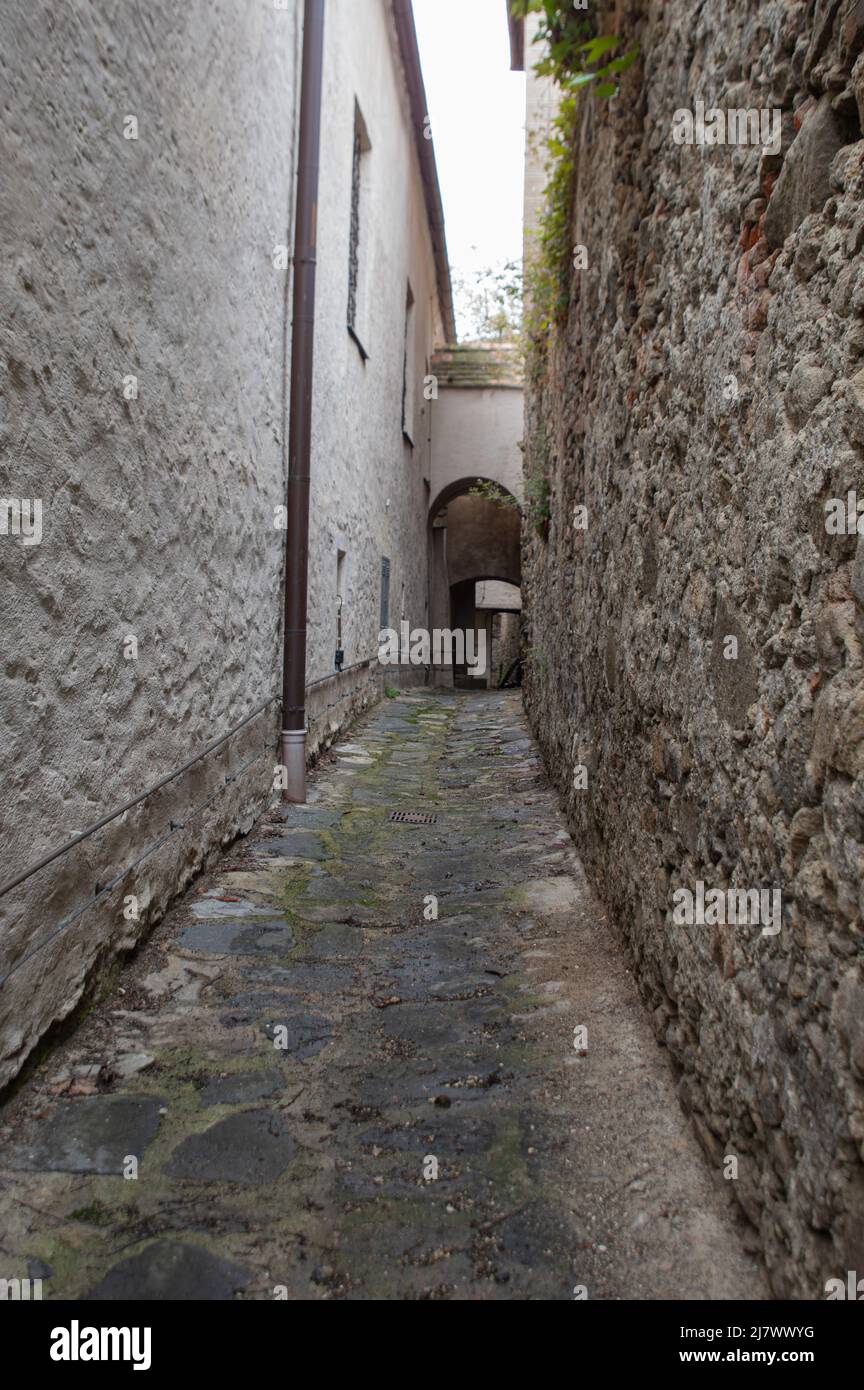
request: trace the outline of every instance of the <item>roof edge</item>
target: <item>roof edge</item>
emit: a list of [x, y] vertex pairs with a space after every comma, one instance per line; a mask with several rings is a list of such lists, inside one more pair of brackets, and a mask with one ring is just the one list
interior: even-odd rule
[[420, 167], [436, 269], [436, 278], [445, 335], [448, 341], [456, 342], [455, 319], [442, 200], [433, 143], [425, 134], [428, 109], [411, 0], [392, 0], [392, 7], [409, 96], [414, 136]]
[[517, 18], [512, 14], [511, 0], [505, 0], [510, 38], [511, 64], [511, 71], [525, 71], [525, 23], [524, 18]]

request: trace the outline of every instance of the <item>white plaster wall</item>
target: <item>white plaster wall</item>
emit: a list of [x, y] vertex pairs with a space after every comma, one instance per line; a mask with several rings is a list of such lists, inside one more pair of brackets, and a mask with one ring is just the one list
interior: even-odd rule
[[522, 498], [522, 453], [519, 446], [523, 436], [523, 392], [521, 388], [442, 387], [437, 400], [432, 402], [432, 467], [431, 490], [433, 503], [445, 487], [458, 480], [479, 477], [488, 478], [506, 487], [518, 498]]
[[[38, 547], [0, 536], [0, 605], [3, 615], [0, 727], [4, 749], [0, 820], [4, 880], [182, 763], [279, 687], [279, 595], [284, 534], [272, 525], [282, 495], [285, 270], [274, 269], [273, 246], [290, 240], [299, 5], [282, 13], [269, 4], [214, 0], [204, 4], [28, 1], [2, 7], [0, 37], [4, 148], [0, 215], [5, 253], [0, 275], [0, 494], [44, 499], [44, 537]], [[0, 1085], [14, 1073], [46, 1027], [75, 1007], [95, 961], [134, 940], [211, 849], [250, 821], [272, 781], [265, 758], [101, 904], [89, 910], [27, 964], [21, 962], [60, 920], [208, 795], [276, 730], [275, 710], [230, 747], [0, 901], [0, 973], [19, 967], [0, 989]], [[121, 383], [128, 373], [139, 377], [139, 399], [124, 401]], [[140, 921], [122, 917], [123, 894], [139, 897]], [[123, 139], [124, 119], [138, 117], [138, 141]], [[124, 660], [124, 639], [137, 637], [138, 660]]]
[[[389, 3], [384, 0], [329, 0], [327, 10], [316, 336], [310, 546], [310, 625], [306, 679], [316, 681], [332, 672], [336, 640], [336, 551], [346, 550], [343, 644], [346, 667], [378, 652], [381, 556], [390, 558], [390, 619], [425, 624], [427, 603], [426, 521], [429, 471], [428, 407], [422, 392], [427, 359], [443, 339], [434, 264], [406, 89]], [[369, 287], [360, 331], [369, 359], [365, 362], [347, 330], [351, 180], [355, 100], [362, 111], [371, 144], [366, 156], [360, 230], [361, 281]], [[402, 393], [406, 292], [409, 278], [414, 296], [414, 449], [404, 440], [402, 429]]]
[[[0, 495], [44, 499], [44, 538], [38, 547], [0, 535], [2, 785], [0, 789], [0, 882], [170, 772], [280, 688], [283, 533], [273, 511], [284, 499], [284, 396], [288, 375], [290, 271], [274, 267], [274, 246], [292, 246], [301, 2], [281, 12], [268, 0], [209, 0], [204, 3], [11, 0], [0, 10], [0, 74], [4, 135], [0, 217], [5, 255], [0, 266]], [[347, 549], [345, 661], [371, 654], [378, 634], [380, 555], [391, 558], [391, 613], [419, 622], [425, 613], [428, 454], [421, 369], [439, 333], [433, 263], [401, 69], [386, 0], [328, 0], [319, 243], [310, 582], [309, 681], [333, 669], [336, 545]], [[278, 718], [275, 705], [221, 750], [0, 901], [0, 989], [0, 1086], [15, 1074], [46, 1029], [72, 1012], [100, 964], [132, 945], [217, 849], [250, 826], [270, 794]], [[372, 287], [365, 368], [346, 330], [352, 132], [356, 94], [373, 140], [363, 248]], [[417, 307], [417, 449], [404, 444], [401, 428], [403, 316], [409, 274]], [[102, 885], [212, 796], [213, 803], [32, 958], [26, 957]], [[312, 700], [318, 742], [378, 691], [350, 686], [340, 704], [326, 689]], [[139, 400], [123, 400], [122, 382], [132, 372], [139, 378]], [[122, 138], [128, 114], [139, 120], [139, 140]], [[122, 916], [125, 896], [138, 898], [139, 920]], [[138, 638], [138, 660], [122, 656], [127, 635]]]

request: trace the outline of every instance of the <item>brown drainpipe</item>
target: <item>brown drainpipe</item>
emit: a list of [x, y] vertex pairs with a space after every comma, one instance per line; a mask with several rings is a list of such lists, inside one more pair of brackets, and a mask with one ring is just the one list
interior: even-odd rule
[[306, 745], [305, 700], [311, 431], [318, 194], [325, 0], [305, 0], [304, 17], [297, 193], [293, 266], [294, 278], [284, 601], [284, 633], [281, 761], [286, 770], [285, 802], [306, 803]]

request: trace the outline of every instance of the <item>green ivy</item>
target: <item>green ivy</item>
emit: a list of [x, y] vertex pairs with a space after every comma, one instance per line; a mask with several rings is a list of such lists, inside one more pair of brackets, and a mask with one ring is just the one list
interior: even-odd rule
[[541, 347], [552, 327], [563, 320], [569, 303], [572, 254], [572, 226], [575, 189], [575, 143], [578, 120], [577, 97], [582, 90], [591, 86], [597, 95], [607, 100], [618, 93], [618, 77], [637, 60], [638, 46], [619, 57], [612, 56], [621, 42], [620, 37], [593, 33], [595, 18], [573, 7], [572, 0], [511, 0], [511, 11], [517, 19], [535, 13], [541, 17], [535, 39], [542, 52], [534, 71], [555, 81], [561, 92], [557, 117], [547, 147], [548, 173], [546, 205], [539, 219], [537, 246], [526, 268], [526, 293], [531, 308], [525, 326], [530, 345]]
[[469, 491], [468, 495], [482, 498], [502, 508], [522, 511], [521, 505], [513, 494], [504, 490], [497, 484], [489, 480], [478, 479], [476, 483]]
[[469, 491], [469, 495], [479, 497], [505, 509], [516, 510], [523, 515], [539, 534], [544, 535], [551, 516], [551, 486], [544, 471], [533, 471], [530, 467], [525, 479], [525, 500], [523, 505], [511, 494], [492, 481], [479, 479]]
[[617, 48], [621, 41], [618, 36], [593, 34], [594, 20], [586, 11], [575, 9], [571, 0], [511, 0], [511, 11], [515, 18], [523, 18], [532, 13], [541, 15], [535, 41], [544, 50], [534, 70], [541, 76], [550, 76], [565, 91], [574, 91], [595, 82], [597, 95], [608, 97], [617, 95], [619, 75], [635, 62], [638, 55], [638, 47], [621, 56], [602, 61]]
[[573, 210], [576, 180], [575, 145], [578, 118], [576, 96], [563, 96], [560, 102], [552, 136], [548, 142], [546, 203], [539, 217], [535, 243], [526, 261], [525, 274], [525, 332], [529, 345], [544, 340], [552, 326], [564, 318], [569, 303], [571, 272]]

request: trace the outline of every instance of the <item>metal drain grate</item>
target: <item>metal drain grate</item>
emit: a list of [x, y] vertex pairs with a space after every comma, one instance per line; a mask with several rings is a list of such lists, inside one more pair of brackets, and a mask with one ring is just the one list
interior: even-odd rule
[[392, 811], [389, 818], [390, 822], [395, 822], [414, 825], [430, 825], [436, 823], [438, 818], [436, 814], [431, 814], [415, 811]]

